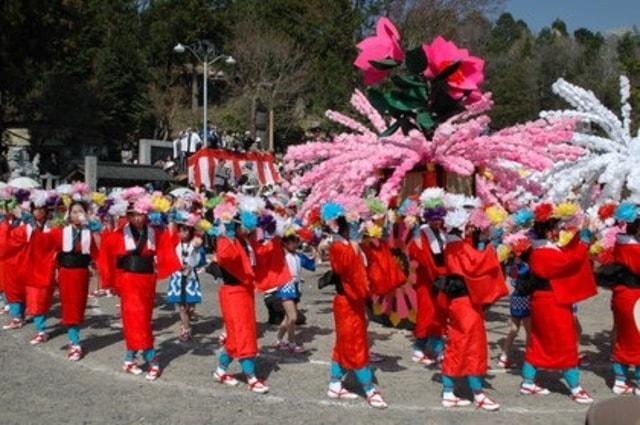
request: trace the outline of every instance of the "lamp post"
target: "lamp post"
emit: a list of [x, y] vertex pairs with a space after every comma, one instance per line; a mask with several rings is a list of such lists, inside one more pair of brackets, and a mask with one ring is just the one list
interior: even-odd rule
[[234, 65], [237, 61], [231, 56], [217, 53], [214, 45], [205, 40], [201, 40], [189, 45], [184, 45], [179, 43], [173, 48], [174, 52], [181, 54], [188, 50], [203, 64], [203, 142], [206, 146], [208, 135], [207, 123], [208, 83], [207, 85], [208, 78], [209, 66], [223, 59], [227, 65]]

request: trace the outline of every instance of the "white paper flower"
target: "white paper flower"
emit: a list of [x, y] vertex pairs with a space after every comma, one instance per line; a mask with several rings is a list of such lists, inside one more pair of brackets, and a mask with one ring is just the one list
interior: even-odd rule
[[547, 189], [550, 197], [557, 201], [565, 199], [572, 193], [576, 193], [583, 203], [598, 202], [609, 200], [619, 201], [623, 193], [640, 194], [640, 133], [633, 138], [630, 131], [631, 121], [631, 107], [629, 103], [630, 85], [627, 77], [620, 76], [621, 119], [603, 105], [592, 92], [559, 79], [553, 86], [553, 91], [572, 105], [574, 109], [555, 111], [546, 111], [540, 114], [543, 118], [561, 117], [574, 119], [593, 128], [574, 131], [571, 143], [587, 150], [587, 154], [576, 161], [559, 163], [548, 172], [539, 177]]

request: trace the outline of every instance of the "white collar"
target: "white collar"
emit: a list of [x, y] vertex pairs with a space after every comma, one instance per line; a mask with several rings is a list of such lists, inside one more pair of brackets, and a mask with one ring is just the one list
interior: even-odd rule
[[447, 240], [446, 236], [442, 235], [441, 231], [432, 229], [430, 226], [426, 225], [426, 226], [422, 228], [422, 231], [428, 240], [431, 251], [434, 254], [442, 254], [442, 250], [436, 236], [436, 232], [439, 232], [441, 237], [441, 241], [443, 245], [442, 249], [446, 246]]
[[[63, 246], [62, 248], [63, 252], [72, 252], [74, 248], [73, 245], [73, 225], [68, 225], [63, 228], [62, 239]], [[90, 254], [91, 234], [90, 230], [85, 228], [80, 228], [81, 236], [81, 252], [86, 255]]]
[[[136, 243], [133, 237], [131, 226], [128, 222], [124, 227], [123, 231], [124, 235], [125, 249], [128, 251], [132, 251], [136, 249]], [[156, 247], [156, 243], [155, 232], [151, 226], [147, 225], [147, 248], [152, 251], [155, 251]]]

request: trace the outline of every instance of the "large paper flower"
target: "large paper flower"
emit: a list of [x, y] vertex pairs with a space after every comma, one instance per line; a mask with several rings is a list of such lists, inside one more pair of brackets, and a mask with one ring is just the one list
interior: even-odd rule
[[468, 95], [472, 99], [478, 100], [480, 91], [479, 86], [484, 80], [484, 60], [470, 55], [468, 49], [460, 49], [452, 42], [445, 40], [443, 37], [439, 36], [430, 44], [423, 45], [423, 49], [428, 59], [428, 66], [424, 73], [426, 78], [433, 79], [437, 77], [450, 66], [459, 62], [458, 68], [446, 78], [449, 89], [449, 95], [456, 100]]
[[400, 45], [400, 35], [397, 29], [391, 21], [387, 18], [383, 17], [378, 20], [376, 28], [376, 35], [365, 39], [356, 46], [360, 49], [360, 53], [353, 64], [364, 72], [364, 85], [373, 85], [385, 79], [390, 71], [376, 68], [371, 62], [380, 62], [388, 59], [392, 59], [397, 62], [402, 62], [404, 59], [404, 53]]

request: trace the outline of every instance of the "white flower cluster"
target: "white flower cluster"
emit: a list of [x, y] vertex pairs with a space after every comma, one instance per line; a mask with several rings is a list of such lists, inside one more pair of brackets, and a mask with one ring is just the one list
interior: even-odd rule
[[567, 101], [574, 109], [555, 111], [545, 111], [540, 114], [542, 118], [567, 118], [576, 120], [579, 124], [574, 132], [571, 143], [585, 149], [587, 153], [575, 162], [565, 162], [559, 163], [549, 171], [538, 177], [552, 199], [561, 200], [572, 194], [577, 194], [583, 202], [610, 200], [619, 201], [624, 194], [640, 194], [640, 133], [633, 138], [631, 134], [631, 107], [628, 101], [630, 96], [630, 84], [627, 77], [620, 76], [621, 118], [605, 107], [592, 92], [560, 79], [553, 86], [553, 91]]

